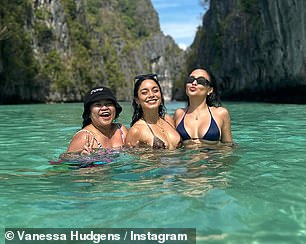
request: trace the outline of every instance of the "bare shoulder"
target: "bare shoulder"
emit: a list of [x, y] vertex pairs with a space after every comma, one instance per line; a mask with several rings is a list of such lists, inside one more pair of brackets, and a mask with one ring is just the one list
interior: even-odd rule
[[84, 140], [84, 142], [87, 138], [89, 133], [90, 135], [91, 133], [92, 132], [85, 130], [82, 129], [75, 133], [75, 135], [74, 135], [72, 140], [80, 141]]
[[146, 129], [147, 131], [147, 126], [140, 121], [137, 121], [128, 131], [126, 138], [126, 144], [130, 146], [135, 146], [139, 145], [140, 142], [146, 141], [146, 136], [147, 134]]
[[223, 107], [211, 107], [211, 110], [219, 116], [223, 117], [226, 116], [226, 117], [229, 116], [229, 112], [227, 108]]
[[174, 114], [174, 116], [179, 116], [185, 113], [185, 108], [180, 108], [176, 109], [176, 110]]
[[137, 121], [128, 131], [128, 137], [131, 138], [139, 138], [142, 133], [143, 133], [146, 126], [142, 121]]
[[[88, 135], [90, 135], [90, 132], [85, 130], [80, 130], [74, 135], [68, 147], [67, 152], [74, 152], [81, 151], [86, 141], [88, 141]], [[92, 134], [91, 137], [93, 136]]]
[[173, 117], [175, 124], [178, 120], [182, 120], [180, 119], [184, 116], [185, 112], [186, 109], [184, 108], [180, 108], [176, 110]]
[[165, 120], [174, 126], [174, 121], [172, 117], [170, 115], [166, 114], [164, 118], [164, 120]]
[[128, 130], [128, 134], [131, 135], [137, 135], [135, 134], [139, 133], [140, 129], [141, 129], [141, 125], [137, 124], [135, 124]]

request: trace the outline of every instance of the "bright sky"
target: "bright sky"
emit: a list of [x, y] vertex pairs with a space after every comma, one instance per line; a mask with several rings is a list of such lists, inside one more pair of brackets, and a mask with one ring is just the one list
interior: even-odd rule
[[176, 43], [183, 49], [185, 49], [192, 44], [198, 26], [202, 25], [202, 19], [203, 13], [207, 10], [200, 4], [200, 0], [151, 0], [152, 3], [159, 16], [160, 25], [162, 30], [164, 34], [172, 36]]

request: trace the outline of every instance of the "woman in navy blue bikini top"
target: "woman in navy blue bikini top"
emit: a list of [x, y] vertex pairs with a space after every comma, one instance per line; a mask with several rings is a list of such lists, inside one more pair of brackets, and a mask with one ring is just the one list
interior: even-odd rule
[[226, 108], [222, 107], [217, 93], [216, 81], [212, 74], [206, 70], [202, 69], [196, 69], [192, 71], [185, 84], [186, 94], [188, 98], [188, 104], [186, 108], [177, 109], [174, 115], [174, 118], [176, 129], [179, 133], [183, 141], [191, 140], [211, 142], [216, 143], [220, 142], [227, 143], [232, 143], [232, 135], [230, 121], [230, 116], [228, 111]]

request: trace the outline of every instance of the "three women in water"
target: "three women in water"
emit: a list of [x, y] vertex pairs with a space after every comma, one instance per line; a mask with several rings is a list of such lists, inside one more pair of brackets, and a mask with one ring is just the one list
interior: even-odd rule
[[92, 90], [86, 95], [84, 103], [83, 122], [82, 130], [78, 131], [73, 138], [68, 148], [67, 152], [80, 152], [88, 154], [92, 152], [94, 148], [108, 148], [121, 147], [125, 145], [132, 147], [139, 147], [146, 146], [155, 149], [168, 149], [172, 150], [179, 147], [184, 142], [189, 142], [196, 143], [203, 142], [212, 144], [223, 143], [232, 143], [232, 137], [229, 111], [225, 108], [220, 106], [220, 102], [218, 97], [216, 81], [212, 74], [203, 69], [195, 69], [190, 74], [185, 84], [186, 94], [188, 98], [188, 103], [186, 108], [181, 108], [176, 110], [173, 119], [165, 112], [164, 99], [157, 75], [153, 74], [142, 75], [135, 77], [134, 84], [134, 90], [133, 105], [134, 111], [131, 124], [131, 128], [127, 131], [126, 127], [120, 124], [114, 123], [113, 120], [118, 117], [122, 109], [116, 99], [108, 88], [104, 87], [96, 88]]

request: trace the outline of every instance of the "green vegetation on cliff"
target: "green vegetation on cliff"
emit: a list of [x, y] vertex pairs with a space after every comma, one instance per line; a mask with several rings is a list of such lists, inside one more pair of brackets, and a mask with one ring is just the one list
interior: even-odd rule
[[0, 6], [0, 87], [1, 103], [40, 102], [80, 101], [85, 92], [91, 87], [99, 85], [105, 85], [111, 87], [115, 92], [119, 99], [130, 99], [132, 91], [132, 77], [141, 72], [151, 72], [154, 63], [161, 55], [170, 63], [162, 64], [162, 70], [166, 69], [173, 73], [172, 79], [177, 77], [177, 68], [181, 63], [181, 52], [172, 47], [175, 43], [164, 36], [160, 30], [157, 14], [149, 0], [110, 0], [106, 1], [96, 0], [77, 1], [73, 0], [45, 1], [18, 0], [14, 1], [3, 0]]
[[[260, 15], [260, 8], [258, 0], [240, 0], [235, 2], [234, 7], [230, 8], [222, 6], [227, 4], [216, 1], [212, 2], [211, 8], [207, 13], [209, 21], [208, 26], [204, 21], [204, 27], [198, 28], [195, 39], [188, 54], [187, 61], [187, 69], [189, 70], [194, 67], [209, 66], [211, 70], [222, 70], [223, 61], [227, 59], [225, 52], [231, 48], [228, 43], [235, 43], [242, 49], [247, 47], [252, 36], [259, 31]], [[229, 2], [228, 4], [234, 4]]]
[[[22, 94], [18, 93], [9, 98], [10, 92], [12, 90], [17, 86], [32, 86], [34, 78], [37, 73], [37, 64], [34, 58], [31, 43], [31, 36], [24, 28], [29, 22], [29, 14], [31, 7], [30, 1], [16, 1], [2, 0], [0, 6], [0, 29], [5, 30], [3, 37], [0, 41], [0, 90], [5, 91], [0, 97], [0, 103], [8, 102], [15, 103], [22, 99]], [[6, 99], [11, 99], [10, 101], [6, 101]]]

